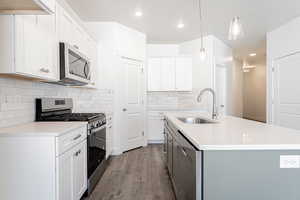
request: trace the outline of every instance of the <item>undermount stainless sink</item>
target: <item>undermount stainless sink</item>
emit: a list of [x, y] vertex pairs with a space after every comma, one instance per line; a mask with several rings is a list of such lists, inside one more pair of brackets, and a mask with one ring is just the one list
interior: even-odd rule
[[205, 124], [218, 123], [218, 121], [207, 119], [199, 117], [178, 117], [177, 119], [184, 123], [191, 124]]

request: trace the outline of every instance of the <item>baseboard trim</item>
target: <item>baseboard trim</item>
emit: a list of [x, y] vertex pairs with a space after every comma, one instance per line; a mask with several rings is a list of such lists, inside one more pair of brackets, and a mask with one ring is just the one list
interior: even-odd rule
[[148, 140], [148, 144], [163, 144], [164, 142], [164, 140]]

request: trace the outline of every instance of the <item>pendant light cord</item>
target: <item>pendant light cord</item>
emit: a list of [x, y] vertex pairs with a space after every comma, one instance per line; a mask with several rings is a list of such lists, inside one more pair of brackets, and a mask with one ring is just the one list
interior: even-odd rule
[[202, 11], [201, 0], [199, 0], [199, 19], [200, 25], [199, 23], [201, 38], [201, 48], [203, 48], [203, 31], [202, 16]]

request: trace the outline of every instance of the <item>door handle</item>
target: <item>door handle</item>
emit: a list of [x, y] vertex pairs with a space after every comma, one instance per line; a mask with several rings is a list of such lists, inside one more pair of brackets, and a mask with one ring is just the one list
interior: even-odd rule
[[125, 108], [123, 108], [123, 112], [126, 112], [128, 110]]

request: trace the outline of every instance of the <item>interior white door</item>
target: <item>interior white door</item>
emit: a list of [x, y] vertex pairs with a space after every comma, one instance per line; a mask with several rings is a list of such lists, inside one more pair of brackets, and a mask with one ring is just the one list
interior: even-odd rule
[[227, 70], [226, 66], [221, 66], [217, 65], [216, 68], [216, 100], [217, 110], [219, 115], [222, 116], [226, 115], [226, 105], [227, 83], [226, 85], [227, 79]]
[[125, 127], [126, 143], [124, 149], [124, 151], [130, 150], [144, 145], [144, 122], [143, 87], [142, 64], [136, 61], [125, 59], [123, 59], [124, 80], [123, 84], [124, 98], [124, 106], [123, 110], [124, 116], [123, 118]]
[[274, 62], [274, 77], [273, 81], [274, 85], [273, 90], [274, 88], [273, 99], [274, 104], [273, 107], [273, 116], [274, 124], [290, 128], [300, 129], [300, 80], [299, 76], [300, 72], [300, 52], [295, 54], [284, 57], [279, 59]]

